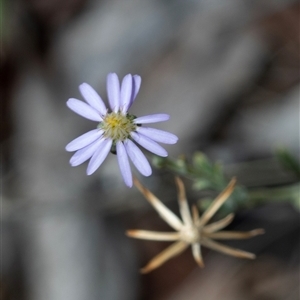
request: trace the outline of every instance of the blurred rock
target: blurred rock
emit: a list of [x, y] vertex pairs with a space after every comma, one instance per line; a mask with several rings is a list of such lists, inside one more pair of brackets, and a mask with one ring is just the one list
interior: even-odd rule
[[230, 133], [229, 137], [233, 143], [238, 139], [243, 146], [242, 150], [244, 157], [251, 157], [255, 153], [259, 157], [271, 156], [278, 147], [285, 147], [291, 151], [297, 157], [299, 157], [299, 143], [300, 129], [299, 113], [300, 101], [299, 97], [300, 93], [299, 87], [296, 87], [284, 96], [278, 96], [276, 100], [271, 103], [261, 103], [246, 109], [240, 111], [239, 117], [237, 116], [230, 129]]
[[298, 276], [296, 270], [290, 269], [283, 265], [277, 259], [265, 257], [257, 260], [251, 263], [242, 263], [230, 261], [223, 259], [214, 257], [214, 261], [209, 261], [204, 271], [198, 270], [193, 271], [181, 286], [174, 291], [169, 297], [163, 297], [159, 299], [183, 300], [184, 299], [194, 300], [199, 299], [200, 294], [202, 299], [217, 300], [221, 299], [230, 300], [246, 299], [253, 300], [259, 299], [294, 300], [298, 299]]
[[[29, 299], [36, 300], [43, 299], [48, 300], [80, 300], [84, 299], [95, 300], [100, 298], [109, 300], [122, 299], [132, 300], [136, 293], [135, 274], [133, 270], [134, 262], [132, 249], [129, 248], [123, 229], [116, 221], [112, 224], [97, 217], [94, 211], [88, 212], [68, 206], [62, 207], [56, 205], [43, 207], [40, 211], [37, 207], [30, 212], [27, 219], [21, 222], [24, 257]], [[109, 228], [115, 228], [115, 230], [106, 230]]]

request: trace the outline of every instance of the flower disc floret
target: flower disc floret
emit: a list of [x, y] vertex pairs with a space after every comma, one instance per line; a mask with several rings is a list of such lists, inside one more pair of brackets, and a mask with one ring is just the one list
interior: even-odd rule
[[109, 112], [100, 96], [91, 86], [86, 83], [80, 84], [79, 89], [86, 103], [77, 99], [71, 98], [67, 101], [67, 106], [76, 113], [90, 120], [98, 122], [98, 127], [80, 136], [72, 141], [66, 146], [66, 150], [71, 152], [76, 151], [69, 161], [72, 166], [77, 166], [90, 159], [87, 169], [87, 175], [93, 174], [100, 166], [106, 158], [109, 152], [116, 154], [120, 170], [125, 183], [129, 188], [133, 184], [131, 171], [128, 157], [143, 176], [150, 176], [152, 172], [151, 166], [145, 156], [135, 143], [140, 145], [155, 154], [162, 156], [167, 156], [167, 151], [157, 143], [174, 144], [179, 140], [174, 134], [161, 130], [141, 126], [145, 124], [167, 121], [170, 115], [164, 114], [156, 114], [137, 117], [128, 113], [128, 110], [134, 102], [139, 90], [141, 83], [141, 77], [137, 75], [132, 76], [130, 73], [124, 77], [120, 86], [118, 77], [114, 72], [107, 75], [107, 90], [108, 100], [111, 111]]
[[136, 130], [137, 125], [133, 122], [134, 118], [133, 116], [129, 114], [125, 115], [119, 112], [116, 113], [114, 112], [108, 114], [104, 117], [103, 121], [99, 123], [98, 128], [102, 129], [104, 131], [103, 135], [104, 137], [112, 139], [112, 140], [114, 144], [118, 141], [124, 141], [129, 138], [130, 138], [130, 133]]

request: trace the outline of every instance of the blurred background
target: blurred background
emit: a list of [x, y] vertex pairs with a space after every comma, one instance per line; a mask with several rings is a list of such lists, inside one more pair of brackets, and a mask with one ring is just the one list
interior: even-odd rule
[[[299, 1], [290, 0], [25, 0], [1, 0], [1, 236], [1, 300], [153, 300], [209, 299], [236, 300], [299, 300], [299, 173], [281, 164], [275, 154], [278, 148], [284, 149], [299, 162]], [[164, 112], [171, 115], [171, 120], [158, 126], [179, 136], [177, 145], [166, 147], [173, 159], [183, 154], [188, 158], [196, 151], [202, 151], [213, 161], [222, 162], [227, 177], [237, 176], [239, 183], [247, 189], [259, 189], [269, 200], [235, 212], [236, 218], [231, 228], [246, 230], [263, 227], [267, 230], [264, 236], [231, 244], [259, 255], [257, 260], [248, 262], [204, 250], [205, 269], [198, 269], [189, 250], [147, 275], [140, 275], [138, 270], [168, 244], [126, 238], [124, 232], [131, 228], [171, 231], [135, 188], [126, 188], [119, 173], [116, 159], [112, 154], [91, 178], [85, 175], [86, 164], [73, 169], [69, 164], [70, 154], [64, 150], [65, 145], [76, 137], [94, 128], [95, 124], [71, 112], [65, 104], [69, 97], [81, 98], [77, 87], [83, 82], [89, 83], [106, 99], [105, 81], [108, 72], [115, 72], [121, 77], [129, 73], [141, 75], [143, 81], [140, 92], [131, 112], [140, 115]], [[174, 211], [178, 212], [173, 176], [169, 171], [155, 168], [153, 176], [141, 181]], [[190, 180], [185, 180], [188, 188], [189, 204], [196, 203], [202, 193], [192, 189]], [[289, 202], [292, 190], [294, 200]]]

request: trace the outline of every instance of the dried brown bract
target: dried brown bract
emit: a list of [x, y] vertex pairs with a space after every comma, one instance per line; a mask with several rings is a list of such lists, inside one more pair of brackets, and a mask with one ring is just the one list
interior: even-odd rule
[[241, 258], [254, 259], [255, 255], [251, 253], [224, 245], [213, 240], [232, 239], [247, 239], [264, 233], [264, 229], [255, 229], [247, 232], [225, 231], [220, 231], [232, 222], [235, 214], [230, 214], [221, 220], [207, 224], [221, 206], [229, 197], [233, 191], [236, 183], [236, 179], [232, 179], [228, 185], [211, 204], [200, 218], [196, 205], [192, 207], [192, 214], [190, 211], [187, 201], [183, 182], [177, 176], [175, 179], [178, 190], [178, 199], [181, 217], [179, 218], [171, 211], [154, 195], [135, 178], [134, 184], [156, 210], [164, 221], [168, 223], [177, 232], [160, 232], [141, 230], [129, 230], [125, 233], [130, 237], [142, 239], [161, 241], [176, 241], [152, 259], [145, 267], [141, 269], [141, 273], [147, 273], [159, 267], [165, 262], [181, 253], [191, 245], [193, 257], [199, 266], [203, 267], [204, 265], [201, 253], [201, 245], [208, 248], [230, 255]]

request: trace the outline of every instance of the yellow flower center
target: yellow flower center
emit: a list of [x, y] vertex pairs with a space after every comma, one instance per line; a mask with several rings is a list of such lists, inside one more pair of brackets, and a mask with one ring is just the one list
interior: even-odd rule
[[111, 113], [106, 115], [102, 122], [99, 123], [98, 127], [104, 130], [104, 136], [112, 139], [115, 144], [118, 141], [123, 141], [129, 137], [131, 132], [136, 130], [136, 126], [137, 126], [133, 121], [135, 117], [135, 116], [127, 114], [128, 115], [123, 115], [122, 113], [118, 112], [113, 112]]

